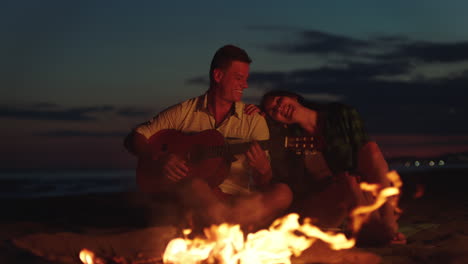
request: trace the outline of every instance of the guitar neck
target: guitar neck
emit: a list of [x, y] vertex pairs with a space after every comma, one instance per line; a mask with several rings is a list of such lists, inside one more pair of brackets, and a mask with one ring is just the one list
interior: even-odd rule
[[[273, 140], [266, 140], [256, 141], [260, 146], [263, 150], [278, 151], [283, 149], [287, 149], [292, 150], [299, 154], [306, 150], [313, 150], [314, 148], [313, 137], [283, 137], [280, 142], [273, 142]], [[252, 142], [245, 142], [243, 143], [238, 143], [210, 146], [203, 151], [203, 155], [207, 157], [211, 157], [230, 156], [238, 154], [242, 154], [246, 152], [252, 146]]]

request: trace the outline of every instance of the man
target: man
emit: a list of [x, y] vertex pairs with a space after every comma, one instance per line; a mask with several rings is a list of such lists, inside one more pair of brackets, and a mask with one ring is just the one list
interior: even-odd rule
[[[259, 114], [248, 115], [244, 113], [245, 104], [241, 102], [243, 91], [248, 88], [247, 82], [251, 60], [245, 51], [233, 45], [227, 45], [220, 48], [215, 54], [212, 60], [209, 74], [210, 78], [210, 85], [208, 91], [203, 95], [190, 99], [171, 107], [160, 113], [151, 120], [137, 127], [126, 139], [125, 144], [128, 150], [136, 155], [141, 159], [150, 160], [157, 169], [157, 173], [151, 174], [137, 175], [137, 182], [140, 189], [145, 192], [152, 193], [161, 191], [160, 187], [163, 182], [172, 184], [163, 192], [175, 193], [182, 205], [191, 208], [204, 225], [217, 224], [225, 221], [248, 226], [255, 224], [264, 224], [290, 205], [292, 196], [285, 184], [271, 184], [272, 173], [270, 163], [266, 153], [256, 141], [269, 139], [269, 134], [265, 119]], [[154, 157], [148, 141], [151, 137], [164, 129], [174, 129], [186, 133], [194, 133], [214, 129], [221, 133], [228, 143], [253, 142], [244, 155], [237, 155], [230, 158], [231, 164], [227, 177], [220, 186], [213, 186], [201, 177], [189, 177], [191, 168], [188, 164], [188, 157], [183, 157], [170, 153], [161, 157]]]

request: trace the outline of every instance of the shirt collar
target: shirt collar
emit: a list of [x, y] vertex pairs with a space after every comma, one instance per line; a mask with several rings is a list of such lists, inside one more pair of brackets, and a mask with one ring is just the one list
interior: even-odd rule
[[[203, 112], [209, 113], [208, 104], [208, 92], [206, 92], [206, 93], [200, 96], [199, 97], [196, 108], [196, 111], [205, 111]], [[242, 118], [243, 112], [243, 103], [239, 101], [240, 102], [236, 102], [233, 104], [233, 108], [231, 110], [231, 114], [229, 115], [232, 115], [240, 119]]]

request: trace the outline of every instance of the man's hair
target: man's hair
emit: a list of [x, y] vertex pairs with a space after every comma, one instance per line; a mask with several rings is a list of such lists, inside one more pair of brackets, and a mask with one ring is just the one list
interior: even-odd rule
[[216, 51], [211, 62], [210, 70], [209, 75], [211, 84], [214, 80], [213, 79], [213, 73], [214, 69], [218, 68], [223, 69], [227, 69], [231, 65], [232, 61], [237, 61], [244, 62], [250, 64], [252, 61], [246, 51], [236, 46], [232, 45], [225, 45]]

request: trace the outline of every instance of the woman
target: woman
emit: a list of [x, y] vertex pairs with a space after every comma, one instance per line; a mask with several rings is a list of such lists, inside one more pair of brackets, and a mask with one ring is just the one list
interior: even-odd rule
[[[375, 142], [370, 141], [358, 112], [353, 108], [344, 104], [334, 103], [320, 105], [307, 102], [299, 95], [286, 91], [271, 91], [263, 96], [261, 103], [261, 108], [268, 117], [271, 137], [273, 139], [278, 136], [305, 136], [314, 138], [314, 147], [310, 150], [306, 149], [297, 153], [273, 151], [271, 155], [276, 178], [287, 183], [293, 191], [294, 197], [293, 210], [313, 219], [318, 226], [331, 228], [344, 226], [351, 209], [357, 206], [371, 203], [373, 199], [368, 193], [361, 191], [358, 181], [380, 184], [383, 188], [392, 185], [386, 177], [388, 166], [379, 148]], [[385, 244], [391, 242], [404, 242], [405, 238], [398, 230], [396, 219], [395, 208], [388, 202], [372, 215], [370, 219], [356, 235], [360, 244]]]

